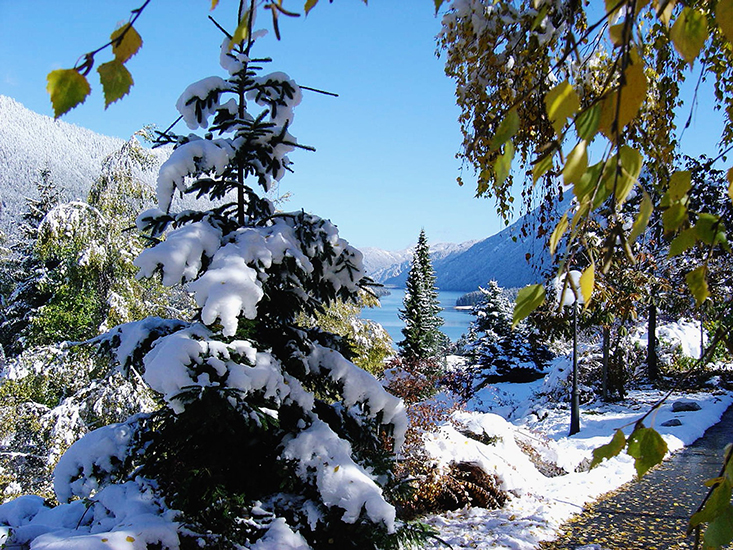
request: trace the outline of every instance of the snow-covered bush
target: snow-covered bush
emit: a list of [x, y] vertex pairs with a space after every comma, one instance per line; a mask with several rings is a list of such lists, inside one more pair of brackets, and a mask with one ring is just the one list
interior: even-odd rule
[[[361, 254], [341, 239], [331, 222], [303, 212], [277, 213], [270, 201], [256, 193], [253, 184], [266, 191], [291, 168], [287, 155], [300, 145], [288, 130], [302, 90], [284, 73], [261, 74], [264, 61], [250, 59], [251, 40], [230, 48], [226, 37], [220, 56], [227, 78], [209, 77], [186, 88], [177, 105], [189, 129], [204, 128], [204, 136], [163, 134], [160, 141], [175, 143], [176, 149], [158, 172], [157, 207], [138, 216], [138, 228], [149, 232], [154, 244], [135, 259], [141, 278], [160, 274], [165, 285], [187, 284], [198, 306], [195, 320], [152, 317], [118, 326], [95, 340], [119, 364], [121, 374], [141, 378], [157, 396], [161, 408], [89, 434], [73, 445], [56, 468], [55, 492], [62, 504], [50, 510], [34, 500], [13, 501], [0, 507], [0, 524], [7, 525], [12, 543], [41, 545], [51, 540], [69, 550], [105, 541], [113, 548], [145, 547], [286, 548], [393, 548], [414, 532], [399, 522], [385, 495], [391, 488], [394, 453], [403, 443], [407, 420], [401, 400], [387, 393], [376, 379], [343, 357], [332, 334], [298, 325], [300, 315], [311, 316], [336, 299], [354, 301], [365, 282]], [[172, 200], [177, 191], [222, 200], [217, 206], [175, 212]]]
[[[66, 349], [49, 347], [29, 350], [16, 357], [8, 359], [0, 374], [0, 502], [22, 494], [34, 493], [53, 500], [52, 477], [54, 467], [62, 453], [73, 443], [92, 429], [114, 422], [121, 422], [131, 414], [153, 410], [155, 404], [150, 393], [135, 379], [126, 380], [84, 348]], [[13, 475], [2, 475], [3, 470]]]

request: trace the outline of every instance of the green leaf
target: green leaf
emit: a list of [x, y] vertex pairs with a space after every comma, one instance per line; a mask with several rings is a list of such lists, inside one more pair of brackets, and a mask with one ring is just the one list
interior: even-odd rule
[[655, 429], [641, 427], [634, 430], [628, 441], [628, 454], [635, 458], [635, 466], [637, 473], [640, 478], [651, 468], [662, 462], [667, 451], [667, 444]]
[[709, 291], [706, 279], [707, 271], [706, 266], [702, 265], [687, 274], [685, 277], [689, 290], [693, 295], [698, 306], [702, 304], [709, 296]]
[[585, 140], [581, 140], [568, 155], [562, 172], [565, 185], [569, 185], [578, 183], [588, 167], [587, 143]]
[[562, 130], [566, 122], [567, 118], [572, 117], [577, 113], [580, 107], [579, 98], [567, 79], [550, 90], [545, 97], [546, 112], [558, 136], [562, 135]]
[[249, 28], [250, 12], [246, 11], [234, 33], [233, 34], [228, 46], [229, 50], [233, 49], [236, 45], [244, 42], [248, 41], [249, 37]]
[[97, 70], [100, 76], [100, 81], [102, 85], [105, 98], [105, 109], [112, 103], [118, 100], [128, 93], [133, 84], [133, 80], [131, 75], [123, 63], [117, 60], [113, 60], [99, 66]]
[[700, 511], [695, 513], [690, 519], [690, 526], [694, 527], [703, 523], [707, 523], [712, 521], [724, 512], [731, 502], [732, 488], [730, 483], [727, 479], [723, 478], [719, 484], [712, 491], [704, 506]]
[[56, 69], [47, 75], [47, 88], [54, 110], [55, 118], [59, 117], [78, 105], [84, 102], [86, 98], [91, 92], [90, 86], [86, 78], [74, 69]]
[[625, 145], [620, 148], [619, 154], [621, 163], [621, 173], [616, 184], [616, 197], [619, 203], [623, 203], [631, 190], [637, 182], [643, 163], [642, 155], [636, 150], [631, 147]]
[[725, 226], [718, 216], [707, 213], [699, 213], [695, 226], [695, 230], [698, 238], [706, 244], [713, 245], [726, 242], [726, 237]]
[[595, 104], [579, 113], [575, 120], [576, 133], [580, 139], [588, 141], [592, 140], [597, 133], [599, 128], [601, 113], [601, 103], [595, 103]]
[[497, 150], [515, 135], [519, 128], [520, 122], [518, 114], [516, 109], [511, 109], [506, 115], [499, 125], [490, 143], [491, 150]]
[[545, 302], [545, 289], [543, 285], [539, 284], [535, 284], [520, 289], [517, 296], [513, 313], [513, 317], [512, 328], [516, 328], [517, 324], [529, 315]]
[[514, 155], [515, 150], [511, 140], [504, 145], [504, 153], [496, 159], [494, 167], [496, 178], [496, 183], [499, 187], [503, 185], [508, 177], [511, 169], [511, 165]]
[[595, 268], [592, 262], [582, 273], [579, 281], [581, 294], [586, 308], [589, 306], [594, 288], [595, 282]]
[[671, 202], [678, 201], [685, 197], [691, 188], [691, 172], [687, 171], [676, 171], [671, 175], [667, 194]]
[[564, 234], [568, 227], [568, 217], [566, 212], [561, 218], [552, 233], [549, 240], [550, 253], [554, 255], [557, 245]]
[[603, 163], [599, 162], [589, 168], [583, 175], [573, 188], [573, 192], [580, 202], [583, 202], [585, 198], [592, 195], [601, 180], [601, 172], [603, 169]]
[[697, 241], [697, 234], [695, 228], [688, 228], [679, 233], [670, 244], [669, 252], [668, 254], [670, 258], [682, 254], [694, 246]]
[[553, 152], [545, 152], [543, 156], [536, 161], [533, 167], [532, 175], [533, 177], [533, 186], [537, 181], [537, 180], [553, 168]]
[[444, 0], [434, 0], [435, 11], [436, 15], [444, 2]]
[[710, 522], [705, 532], [704, 537], [705, 548], [722, 548], [729, 544], [733, 539], [733, 505], [729, 504], [727, 508], [714, 520]]
[[[311, 10], [317, 5], [319, 0], [306, 0], [304, 8], [306, 15], [308, 15]], [[437, 12], [437, 5], [436, 7], [436, 14]]]
[[729, 42], [733, 44], [733, 0], [719, 0], [716, 7], [715, 14], [716, 21], [720, 29]]
[[686, 62], [691, 65], [699, 54], [708, 36], [707, 24], [705, 15], [698, 10], [686, 6], [680, 13], [670, 31], [670, 36], [677, 51]]
[[138, 33], [129, 22], [113, 32], [110, 37], [112, 44], [112, 49], [116, 60], [125, 63], [138, 52], [142, 45], [142, 39]]
[[674, 233], [687, 219], [687, 208], [682, 202], [675, 202], [662, 213], [662, 218], [665, 234]]
[[642, 189], [643, 195], [638, 216], [635, 221], [629, 234], [628, 241], [632, 243], [645, 231], [654, 208], [650, 197], [646, 191]]
[[626, 439], [622, 430], [618, 429], [609, 443], [593, 450], [593, 458], [590, 464], [591, 469], [601, 464], [604, 459], [610, 459], [620, 454], [626, 445]]

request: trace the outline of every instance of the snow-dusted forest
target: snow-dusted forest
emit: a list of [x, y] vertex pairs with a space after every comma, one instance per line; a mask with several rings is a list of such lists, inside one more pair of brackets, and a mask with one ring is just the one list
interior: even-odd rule
[[[127, 141], [111, 139], [29, 112], [13, 99], [0, 96], [0, 157], [4, 165], [0, 190], [0, 548], [40, 550], [121, 550], [210, 548], [262, 550], [448, 548], [532, 549], [559, 536], [562, 524], [606, 493], [632, 481], [700, 437], [733, 403], [730, 321], [731, 263], [725, 228], [733, 225], [731, 176], [696, 158], [670, 178], [655, 212], [651, 196], [656, 158], [642, 171], [641, 155], [618, 134], [637, 114], [619, 99], [626, 83], [648, 90], [638, 51], [630, 49], [631, 23], [611, 36], [625, 53], [611, 122], [600, 115], [604, 89], [591, 125], [567, 80], [544, 92], [540, 133], [522, 133], [516, 106], [489, 125], [496, 136], [486, 145], [477, 133], [464, 153], [468, 162], [490, 163], [479, 175], [479, 194], [495, 193], [500, 212], [514, 152], [513, 143], [551, 134], [550, 156], [536, 161], [531, 181], [553, 191], [562, 177], [569, 198], [551, 197], [512, 227], [483, 241], [431, 247], [424, 229], [409, 253], [361, 252], [349, 244], [326, 217], [300, 210], [287, 212], [271, 191], [294, 170], [288, 155], [302, 146], [294, 120], [304, 89], [269, 58], [259, 58], [253, 1], [233, 33], [222, 38], [218, 72], [186, 87], [176, 105], [183, 124], [158, 133], [147, 127]], [[466, 60], [455, 53], [475, 47], [475, 32], [498, 33], [494, 13], [476, 0], [452, 1], [439, 40], [457, 79], [490, 78], [456, 69]], [[705, 547], [722, 548], [733, 538], [730, 519], [731, 453], [720, 452], [721, 471], [697, 509], [685, 510], [692, 527], [706, 523]], [[394, 342], [382, 326], [359, 316], [364, 307], [378, 307], [379, 280], [404, 285], [402, 340]], [[444, 336], [437, 295], [440, 285], [472, 291], [470, 329], [455, 343]], [[571, 8], [547, 4], [541, 11], [506, 10], [501, 17], [540, 30], [537, 49], [568, 29]], [[581, 139], [562, 170], [553, 171], [553, 155], [566, 123], [572, 120]], [[589, 168], [585, 144], [602, 131], [618, 155]], [[85, 76], [75, 69], [58, 69], [48, 81], [55, 109], [68, 80]], [[469, 103], [468, 81], [458, 100]], [[270, 6], [276, 28], [280, 4]], [[622, 16], [636, 18], [635, 4]]]

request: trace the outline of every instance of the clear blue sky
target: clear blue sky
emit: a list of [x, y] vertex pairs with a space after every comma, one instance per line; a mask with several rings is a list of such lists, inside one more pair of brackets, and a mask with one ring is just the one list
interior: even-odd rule
[[[340, 94], [337, 99], [307, 92], [290, 131], [302, 142], [316, 147], [317, 153], [297, 152], [292, 155], [295, 172], [284, 177], [281, 191], [293, 193], [287, 209], [305, 209], [332, 220], [346, 239], [356, 246], [374, 246], [394, 250], [412, 246], [423, 226], [431, 242], [459, 242], [487, 237], [502, 228], [494, 212], [493, 201], [474, 199], [471, 186], [459, 187], [455, 181], [461, 166], [454, 156], [459, 149], [460, 139], [452, 82], [443, 74], [442, 61], [436, 58], [434, 37], [440, 27], [430, 0], [371, 0], [368, 7], [358, 0], [323, 1], [305, 18], [282, 20], [282, 41], [278, 44], [272, 32], [258, 44], [255, 54], [273, 57], [272, 70], [283, 70], [300, 83]], [[104, 134], [127, 138], [143, 125], [152, 123], [163, 129], [176, 118], [175, 100], [188, 84], [206, 76], [224, 75], [217, 62], [221, 33], [206, 19], [210, 13], [231, 30], [237, 1], [223, 0], [214, 12], [209, 12], [210, 0], [153, 0], [136, 25], [143, 39], [143, 48], [128, 66], [136, 82], [130, 94], [104, 111], [100, 86], [92, 79], [93, 92], [85, 104], [68, 113], [63, 119]], [[10, 96], [36, 112], [52, 115], [45, 79], [49, 70], [72, 67], [78, 56], [105, 43], [118, 22], [126, 21], [130, 10], [142, 5], [142, 0], [26, 0], [0, 0], [0, 94]], [[289, 0], [284, 4], [302, 9], [303, 0]], [[270, 28], [269, 22], [261, 14], [258, 26]], [[101, 53], [98, 62], [109, 60], [110, 53]], [[176, 130], [187, 131], [182, 124]]]
[[[342, 236], [358, 247], [373, 246], [393, 250], [412, 246], [423, 226], [431, 243], [463, 241], [488, 237], [503, 228], [494, 211], [494, 200], [473, 199], [474, 186], [457, 186], [460, 164], [454, 157], [461, 143], [452, 83], [443, 73], [442, 61], [435, 56], [435, 37], [440, 25], [431, 0], [370, 0], [368, 8], [361, 0], [322, 0], [307, 18], [281, 19], [283, 39], [278, 43], [272, 33], [259, 42], [255, 54], [273, 57], [272, 70], [283, 70], [301, 84], [338, 93], [337, 99], [306, 92], [291, 130], [300, 142], [314, 146], [317, 153], [297, 152], [291, 155], [296, 173], [284, 177], [280, 191], [293, 193], [287, 209], [305, 209], [337, 223]], [[127, 138], [147, 123], [164, 128], [176, 118], [175, 101], [188, 84], [211, 75], [224, 76], [217, 62], [221, 34], [206, 18], [211, 13], [226, 27], [232, 29], [236, 0], [221, 0], [218, 8], [210, 13], [211, 0], [153, 0], [136, 25], [144, 41], [143, 49], [127, 64], [136, 82], [130, 95], [104, 110], [100, 85], [93, 80], [92, 96], [63, 119], [104, 134]], [[130, 10], [142, 4], [144, 0], [0, 0], [0, 94], [10, 96], [38, 113], [53, 114], [45, 88], [47, 72], [57, 68], [71, 68], [79, 56], [104, 44], [117, 24], [128, 19]], [[719, 135], [718, 124], [712, 133], [707, 113], [695, 118], [695, 126], [684, 142], [713, 154], [712, 142]], [[284, 5], [302, 9], [303, 0], [288, 0]], [[269, 22], [261, 15], [257, 26], [270, 28]], [[102, 52], [97, 63], [109, 60], [111, 54]], [[472, 182], [471, 171], [465, 172], [466, 180]], [[182, 124], [176, 130], [187, 131]]]

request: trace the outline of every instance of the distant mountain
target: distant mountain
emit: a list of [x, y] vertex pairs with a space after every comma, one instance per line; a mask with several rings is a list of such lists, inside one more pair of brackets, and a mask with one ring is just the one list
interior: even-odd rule
[[[546, 236], [537, 236], [536, 225], [539, 213], [532, 212], [500, 232], [483, 240], [456, 244], [443, 244], [431, 245], [431, 256], [436, 275], [436, 285], [440, 290], [471, 291], [493, 279], [502, 287], [515, 288], [543, 281], [544, 275], [552, 262], [546, 247]], [[373, 248], [362, 249], [367, 273], [379, 283], [403, 288], [409, 271], [412, 249], [394, 252]], [[528, 236], [524, 237], [521, 228], [526, 224]], [[527, 253], [531, 257], [528, 262]]]
[[[413, 252], [412, 248], [396, 251], [388, 251], [377, 248], [368, 247], [360, 249], [364, 256], [365, 267], [369, 276], [378, 282], [382, 282], [403, 276], [403, 283], [409, 270]], [[461, 244], [444, 243], [430, 246], [432, 262], [465, 251], [477, 241], [469, 241]]]

